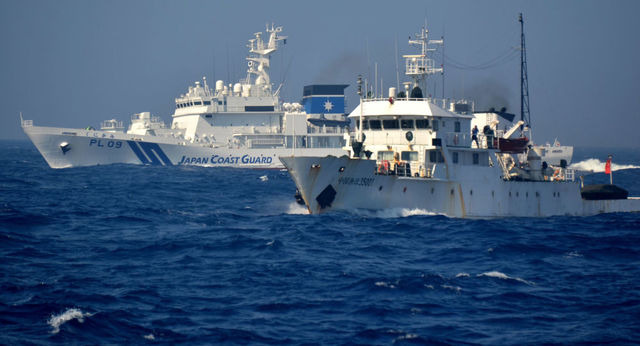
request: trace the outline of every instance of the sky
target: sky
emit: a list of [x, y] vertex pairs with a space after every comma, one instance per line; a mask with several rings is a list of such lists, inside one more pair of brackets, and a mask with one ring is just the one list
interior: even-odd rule
[[[434, 40], [444, 36], [444, 97], [475, 100], [476, 110], [507, 107], [508, 111], [520, 114], [520, 27], [517, 19], [520, 12], [524, 17], [527, 53], [531, 119], [534, 139], [539, 145], [557, 138], [562, 144], [587, 147], [617, 147], [640, 148], [640, 20], [640, 1], [374, 1], [251, 1], [77, 0], [0, 0], [0, 139], [27, 139], [19, 125], [19, 112], [36, 125], [81, 128], [99, 125], [102, 120], [114, 118], [128, 122], [132, 114], [149, 111], [170, 123], [176, 98], [204, 76], [210, 81], [221, 79], [232, 84], [245, 76], [247, 41], [270, 22], [282, 27], [288, 43], [272, 56], [271, 77], [275, 87], [283, 83], [281, 95], [286, 102], [301, 102], [303, 86], [316, 83], [347, 84], [347, 110], [357, 107], [356, 80], [359, 74], [374, 84], [376, 65], [380, 91], [396, 84], [396, 57], [400, 67], [400, 83], [407, 80], [402, 73], [402, 55], [417, 52], [406, 41], [426, 23]], [[442, 76], [433, 76], [425, 93], [442, 98]], [[440, 49], [433, 54], [437, 64], [443, 62]]]

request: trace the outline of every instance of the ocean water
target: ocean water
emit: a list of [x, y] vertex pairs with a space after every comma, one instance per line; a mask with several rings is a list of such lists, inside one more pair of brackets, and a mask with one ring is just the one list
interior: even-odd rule
[[[588, 217], [517, 218], [481, 220], [452, 219], [418, 210], [396, 210], [309, 215], [293, 201], [294, 185], [286, 172], [188, 167], [163, 167], [119, 165], [51, 170], [29, 142], [0, 142], [0, 344], [156, 344], [409, 344], [639, 343], [640, 339], [640, 214], [611, 214]], [[614, 182], [640, 197], [640, 152], [618, 149], [614, 154]], [[588, 183], [609, 181], [602, 172], [608, 151], [576, 148], [574, 162], [596, 172], [585, 177]]]

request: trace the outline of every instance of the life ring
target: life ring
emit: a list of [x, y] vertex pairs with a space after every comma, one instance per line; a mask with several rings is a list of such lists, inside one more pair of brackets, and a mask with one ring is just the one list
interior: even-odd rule
[[558, 169], [556, 169], [553, 174], [552, 179], [552, 180], [556, 181], [554, 180], [559, 180], [560, 176], [560, 170]]

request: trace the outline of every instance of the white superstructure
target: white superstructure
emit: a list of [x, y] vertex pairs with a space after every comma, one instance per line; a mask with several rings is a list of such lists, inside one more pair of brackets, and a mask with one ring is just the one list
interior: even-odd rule
[[[31, 120], [22, 121], [23, 129], [52, 168], [59, 168], [117, 163], [164, 165], [189, 165], [267, 168], [282, 168], [281, 164], [277, 157], [283, 155], [300, 155], [323, 156], [328, 154], [341, 155], [345, 144], [344, 133], [348, 132], [348, 122], [344, 114], [344, 85], [307, 86], [304, 90], [322, 90], [324, 95], [317, 95], [312, 92], [305, 96], [302, 103], [283, 103], [279, 97], [279, 90], [274, 90], [269, 76], [270, 58], [287, 39], [281, 35], [282, 27], [267, 26], [266, 35], [261, 32], [255, 33], [248, 45], [247, 77], [232, 85], [218, 79], [212, 89], [206, 78], [195, 82], [186, 92], [175, 99], [175, 110], [169, 127], [160, 118], [147, 112], [133, 114], [129, 128], [125, 133], [123, 123], [114, 119], [103, 122], [99, 131], [92, 128], [76, 129], [34, 126]], [[315, 107], [320, 103], [325, 104], [324, 108]]]
[[[458, 217], [548, 216], [555, 215], [588, 215], [607, 212], [640, 211], [640, 199], [622, 197], [598, 190], [587, 196], [571, 170], [542, 163], [539, 150], [531, 149], [527, 137], [517, 135], [523, 122], [517, 122], [509, 129], [499, 131], [499, 119], [491, 113], [473, 115], [469, 107], [456, 107], [456, 103], [422, 97], [419, 81], [434, 72], [427, 56], [427, 30], [423, 29], [417, 37], [422, 46], [421, 55], [407, 55], [406, 74], [413, 77], [411, 94], [396, 94], [395, 88], [391, 88], [388, 98], [362, 98], [359, 106], [348, 116], [358, 124], [357, 132], [350, 137], [349, 155], [318, 157], [281, 157], [310, 213], [322, 213], [335, 210], [369, 209], [374, 210], [393, 208], [421, 209], [432, 213]], [[472, 124], [481, 127], [475, 141], [472, 136]], [[418, 70], [412, 68], [417, 64], [426, 67]]]

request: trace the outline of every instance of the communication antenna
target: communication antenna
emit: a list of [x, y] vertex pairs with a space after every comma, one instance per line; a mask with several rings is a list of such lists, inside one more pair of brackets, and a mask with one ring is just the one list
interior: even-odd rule
[[395, 41], [395, 55], [396, 73], [396, 80], [397, 84], [396, 86], [396, 90], [400, 90], [399, 85], [399, 73], [398, 54], [399, 54], [398, 49], [398, 43], [397, 36], [396, 34]]
[[[521, 83], [521, 120], [531, 129], [529, 102], [528, 79], [527, 70], [526, 51], [524, 30], [524, 26], [522, 12], [519, 15], [519, 21], [521, 28]], [[521, 130], [523, 128], [521, 125]]]

